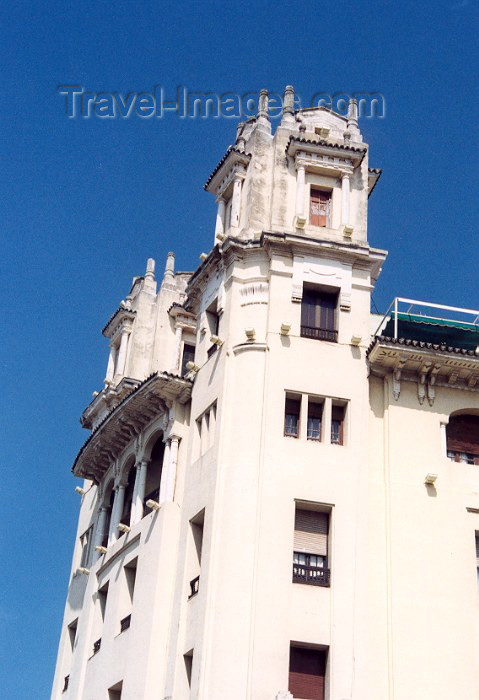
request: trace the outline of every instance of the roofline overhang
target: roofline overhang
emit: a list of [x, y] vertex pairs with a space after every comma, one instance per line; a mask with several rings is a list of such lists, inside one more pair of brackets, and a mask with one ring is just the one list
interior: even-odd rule
[[73, 473], [77, 476], [93, 480], [98, 484], [114, 460], [118, 458], [130, 442], [152, 421], [167, 411], [167, 407], [174, 401], [184, 404], [190, 399], [193, 385], [192, 381], [166, 372], [152, 374], [123, 398], [107, 415], [88, 438], [78, 453], [72, 468]]
[[251, 154], [246, 153], [233, 146], [229, 146], [225, 154], [208, 178], [203, 187], [207, 191], [216, 195], [220, 187], [222, 180], [226, 177], [227, 171], [237, 164], [246, 168], [247, 168], [251, 158]]

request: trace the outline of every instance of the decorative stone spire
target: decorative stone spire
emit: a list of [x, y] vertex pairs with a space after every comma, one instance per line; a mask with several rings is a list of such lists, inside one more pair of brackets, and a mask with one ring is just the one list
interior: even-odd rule
[[293, 86], [289, 85], [285, 88], [283, 99], [282, 120], [281, 122], [282, 124], [294, 122], [294, 90]]
[[257, 125], [271, 133], [271, 125], [269, 120], [268, 111], [268, 91], [265, 89], [261, 89], [259, 97], [257, 120]]
[[244, 126], [245, 126], [245, 122], [241, 122], [237, 124], [236, 137], [236, 148], [241, 151], [244, 152], [245, 148], [246, 140], [243, 134]]
[[145, 279], [150, 279], [154, 281], [155, 277], [155, 260], [151, 258], [147, 259], [147, 263], [145, 275]]
[[165, 268], [164, 279], [169, 278], [173, 278], [174, 274], [175, 256], [173, 252], [169, 252], [167, 255], [166, 264]]
[[358, 132], [358, 109], [357, 100], [354, 98], [350, 98], [348, 106], [348, 116], [347, 127], [351, 132], [356, 133]]

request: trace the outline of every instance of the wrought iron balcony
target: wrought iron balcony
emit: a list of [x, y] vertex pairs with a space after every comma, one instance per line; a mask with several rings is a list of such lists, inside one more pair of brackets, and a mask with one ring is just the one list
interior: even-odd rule
[[301, 337], [304, 337], [333, 342], [337, 342], [338, 334], [338, 330], [325, 329], [317, 327], [313, 327], [305, 326], [301, 325]]
[[292, 579], [294, 583], [300, 583], [318, 586], [329, 587], [330, 585], [330, 569], [313, 566], [309, 566], [300, 564], [293, 564], [293, 572]]

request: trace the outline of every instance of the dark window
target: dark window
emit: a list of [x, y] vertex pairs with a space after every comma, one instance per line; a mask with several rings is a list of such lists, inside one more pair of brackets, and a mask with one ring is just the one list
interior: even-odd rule
[[130, 628], [131, 622], [131, 614], [129, 614], [120, 621], [120, 632], [122, 632]]
[[93, 645], [93, 654], [94, 654], [98, 653], [101, 647], [101, 637], [100, 639], [96, 640]]
[[[121, 517], [120, 522], [126, 525], [130, 525], [131, 514], [133, 497], [135, 480], [136, 478], [136, 469], [134, 463], [129, 470], [128, 475], [127, 482], [124, 495], [124, 502], [123, 511]], [[118, 529], [118, 538], [122, 537], [124, 533]]]
[[285, 408], [284, 435], [297, 438], [299, 435], [299, 424], [301, 400], [299, 399], [286, 397]]
[[311, 189], [310, 196], [310, 224], [315, 226], [326, 227], [330, 227], [331, 199], [331, 192], [319, 190]]
[[61, 692], [65, 692], [68, 689], [70, 676], [68, 674], [64, 679], [64, 684], [63, 691]]
[[337, 293], [331, 293], [305, 288], [303, 292], [301, 307], [301, 336], [311, 338], [336, 342], [337, 340], [336, 319], [337, 297]]
[[451, 416], [448, 424], [446, 428], [447, 448], [447, 455], [451, 460], [468, 464], [474, 464], [479, 465], [479, 416], [464, 414]]
[[293, 582], [319, 586], [330, 586], [330, 571], [328, 567], [328, 548], [329, 514], [325, 512], [306, 510], [296, 507], [295, 518], [293, 564]]
[[181, 375], [184, 376], [188, 371], [186, 366], [188, 362], [193, 362], [195, 355], [195, 346], [185, 343], [184, 344], [183, 349], [183, 353], [181, 371]]
[[342, 445], [344, 444], [344, 427], [345, 411], [345, 407], [340, 405], [334, 405], [333, 403], [332, 408], [331, 433], [331, 444]]
[[324, 690], [327, 655], [327, 651], [301, 647], [291, 646], [290, 651], [289, 678], [289, 690], [294, 697], [310, 700], [324, 700]]
[[323, 404], [310, 398], [309, 397], [308, 404], [307, 435], [307, 439], [319, 441], [321, 440], [321, 428], [322, 422]]
[[88, 567], [90, 561], [93, 542], [93, 525], [80, 537], [81, 552], [80, 567]]

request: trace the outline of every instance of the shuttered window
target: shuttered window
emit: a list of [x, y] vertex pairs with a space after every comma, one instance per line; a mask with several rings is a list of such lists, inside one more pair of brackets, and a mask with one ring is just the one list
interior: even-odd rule
[[473, 464], [479, 464], [479, 416], [471, 415], [460, 415], [451, 417], [446, 428], [447, 446], [448, 456], [455, 461]]
[[303, 294], [301, 305], [301, 336], [336, 342], [337, 338], [336, 323], [337, 293], [331, 293], [313, 289], [305, 288]]
[[299, 698], [307, 700], [324, 700], [324, 692], [327, 652], [323, 650], [310, 649], [306, 648], [291, 646], [290, 651], [289, 684], [289, 691], [295, 698]]
[[326, 227], [330, 225], [331, 196], [331, 192], [312, 189], [310, 195], [310, 225], [317, 226]]
[[327, 513], [299, 509], [297, 507], [295, 515], [294, 548], [295, 552], [304, 552], [306, 553], [327, 556], [328, 544], [329, 516]]

